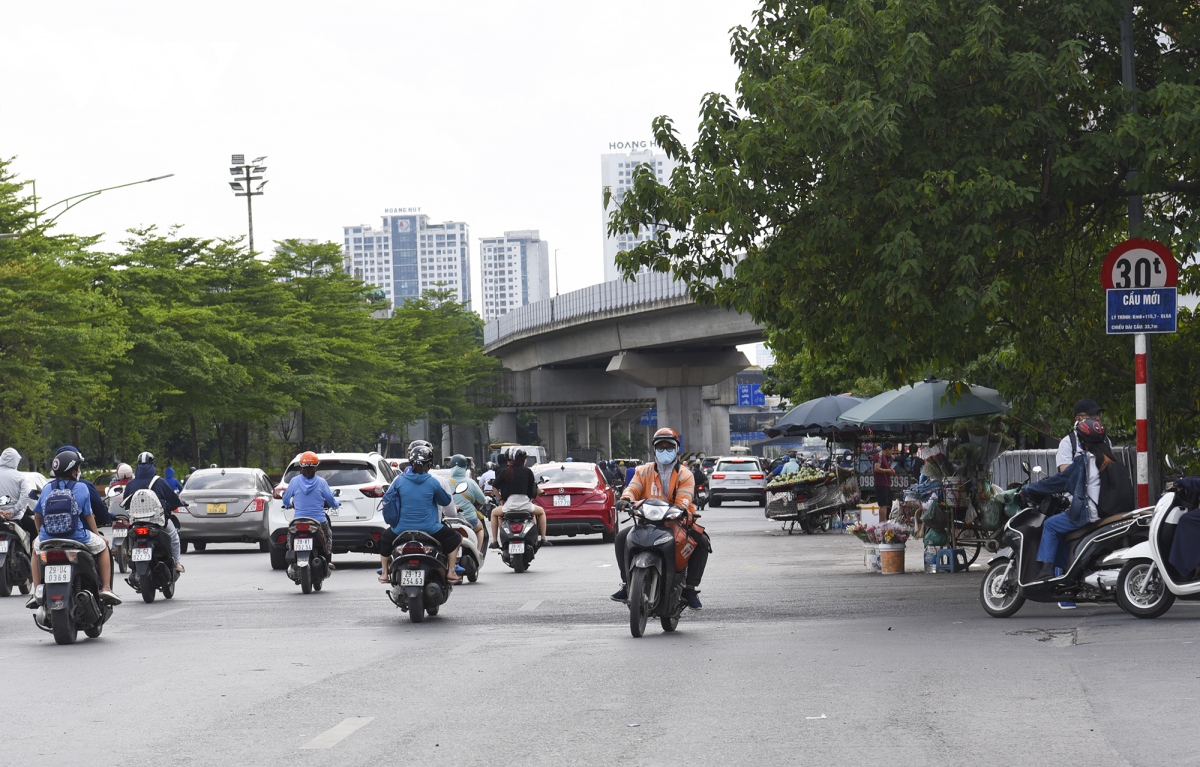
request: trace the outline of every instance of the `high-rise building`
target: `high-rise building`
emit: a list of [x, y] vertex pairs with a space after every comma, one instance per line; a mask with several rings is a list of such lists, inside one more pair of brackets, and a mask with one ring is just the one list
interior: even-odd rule
[[538, 230], [506, 231], [502, 237], [481, 238], [480, 243], [482, 312], [485, 322], [507, 313], [520, 306], [550, 298], [549, 263], [549, 243], [541, 239]]
[[652, 238], [654, 230], [641, 229], [636, 236], [630, 233], [613, 236], [608, 235], [609, 216], [631, 186], [635, 169], [644, 163], [654, 170], [656, 179], [661, 183], [667, 183], [676, 164], [663, 153], [651, 149], [646, 141], [631, 142], [612, 142], [609, 149], [631, 148], [630, 152], [601, 155], [602, 186], [612, 190], [612, 200], [602, 214], [602, 232], [604, 239], [604, 281], [619, 280], [615, 257], [619, 251], [631, 249], [639, 243]]
[[421, 213], [419, 208], [386, 209], [379, 229], [364, 225], [344, 227], [345, 270], [382, 289], [395, 307], [428, 291], [441, 288], [454, 290], [458, 301], [469, 303], [471, 299], [469, 243], [469, 227], [463, 222], [430, 223], [428, 216]]

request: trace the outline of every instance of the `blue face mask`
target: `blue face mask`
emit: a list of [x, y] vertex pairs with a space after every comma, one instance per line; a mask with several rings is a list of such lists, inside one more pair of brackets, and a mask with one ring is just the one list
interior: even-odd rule
[[665, 464], [672, 463], [676, 460], [677, 452], [675, 449], [656, 449], [656, 458], [659, 464]]

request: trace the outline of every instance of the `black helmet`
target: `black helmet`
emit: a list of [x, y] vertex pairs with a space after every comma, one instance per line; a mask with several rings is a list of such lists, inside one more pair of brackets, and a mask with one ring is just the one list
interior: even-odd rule
[[432, 464], [434, 459], [431, 448], [421, 444], [418, 444], [409, 451], [409, 460], [411, 465], [423, 465], [427, 466]]
[[469, 467], [469, 459], [465, 456], [460, 454], [456, 454], [451, 457], [450, 462], [451, 467]]
[[56, 455], [53, 460], [51, 466], [51, 471], [54, 476], [58, 478], [70, 477], [82, 465], [82, 458], [78, 453], [73, 450], [63, 450]]
[[517, 464], [524, 467], [527, 456], [527, 454], [524, 450], [518, 449], [512, 454], [511, 460]]
[[1086, 444], [1094, 444], [1103, 443], [1106, 438], [1106, 431], [1102, 421], [1096, 418], [1085, 418], [1076, 423], [1076, 430], [1079, 436], [1079, 440]]
[[150, 464], [155, 462], [155, 458], [153, 454], [147, 450], [138, 455], [137, 460], [138, 465]]
[[431, 443], [425, 440], [421, 439], [411, 441], [408, 446], [409, 453], [417, 447], [426, 447], [432, 451], [433, 447]]

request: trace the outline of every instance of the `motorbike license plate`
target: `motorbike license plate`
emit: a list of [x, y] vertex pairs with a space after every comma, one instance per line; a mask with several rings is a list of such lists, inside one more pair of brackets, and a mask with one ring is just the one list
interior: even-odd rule
[[223, 503], [209, 503], [207, 506], [207, 515], [222, 515], [227, 514], [227, 504]]
[[313, 548], [313, 539], [309, 538], [296, 538], [293, 542], [293, 547], [295, 551], [311, 551]]
[[571, 496], [567, 495], [559, 495], [553, 497], [553, 505], [556, 507], [567, 507], [571, 505]]
[[423, 587], [425, 580], [425, 574], [423, 570], [400, 570], [400, 586], [414, 586]]
[[45, 583], [69, 583], [71, 580], [71, 565], [58, 565], [56, 566], [47, 566], [45, 569]]
[[113, 529], [113, 537], [114, 541], [121, 539], [127, 538], [127, 529]]
[[525, 542], [514, 542], [509, 544], [509, 554], [523, 554], [525, 551]]
[[0, 542], [0, 553], [4, 553], [8, 552], [9, 546], [9, 542], [6, 540]]
[[131, 558], [133, 562], [151, 561], [152, 557], [152, 548], [149, 547], [133, 548]]

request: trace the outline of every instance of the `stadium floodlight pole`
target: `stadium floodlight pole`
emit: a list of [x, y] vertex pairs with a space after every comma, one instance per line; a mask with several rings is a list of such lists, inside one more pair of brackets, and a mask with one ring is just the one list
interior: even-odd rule
[[[234, 192], [236, 197], [247, 197], [247, 204], [249, 249], [251, 254], [255, 253], [254, 246], [252, 203], [252, 197], [263, 195], [263, 188], [267, 182], [262, 175], [268, 169], [261, 164], [267, 156], [256, 157], [249, 165], [245, 161], [245, 154], [234, 154], [232, 159], [230, 170], [231, 175], [236, 177], [240, 180], [229, 182]], [[262, 181], [256, 187], [251, 184], [255, 181]]]
[[173, 177], [174, 173], [151, 178], [108, 187], [74, 195], [44, 207], [39, 212], [36, 206], [36, 190], [35, 194], [35, 229], [41, 228], [40, 215], [60, 205], [64, 205], [63, 209], [47, 221], [45, 226], [49, 226], [66, 212], [79, 204], [104, 192], [136, 185], [142, 184]]

